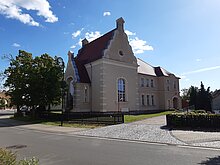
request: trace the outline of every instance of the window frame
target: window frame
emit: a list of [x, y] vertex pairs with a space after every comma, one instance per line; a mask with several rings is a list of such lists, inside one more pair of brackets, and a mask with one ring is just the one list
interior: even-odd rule
[[117, 98], [118, 102], [126, 102], [126, 80], [123, 78], [118, 78], [117, 85]]

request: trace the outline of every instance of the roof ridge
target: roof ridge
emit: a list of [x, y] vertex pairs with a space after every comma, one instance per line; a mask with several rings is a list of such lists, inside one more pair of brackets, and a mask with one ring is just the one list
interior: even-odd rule
[[150, 67], [156, 68], [150, 64], [139, 58], [136, 59], [138, 59], [146, 64], [152, 66]]
[[93, 40], [87, 44], [84, 46], [86, 46], [92, 43], [105, 36], [109, 34], [110, 33], [111, 33], [117, 29], [115, 27], [113, 30], [109, 31], [106, 33], [97, 38]]

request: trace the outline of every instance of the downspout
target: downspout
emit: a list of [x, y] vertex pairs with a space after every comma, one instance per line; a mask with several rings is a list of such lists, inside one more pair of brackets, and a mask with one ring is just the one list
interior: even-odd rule
[[91, 74], [91, 80], [90, 84], [91, 90], [90, 101], [90, 105], [91, 107], [90, 108], [92, 113], [92, 100], [93, 102], [92, 95], [92, 64], [90, 63], [91, 70], [89, 71], [91, 71], [90, 76]]

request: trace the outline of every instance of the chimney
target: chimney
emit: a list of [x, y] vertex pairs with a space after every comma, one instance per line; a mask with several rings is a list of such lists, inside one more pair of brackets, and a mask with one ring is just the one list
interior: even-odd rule
[[72, 61], [72, 60], [74, 57], [74, 53], [70, 51], [68, 51], [68, 61]]
[[124, 31], [124, 24], [125, 22], [123, 18], [121, 16], [120, 18], [116, 20], [116, 26], [119, 31]]
[[86, 38], [82, 40], [82, 47], [86, 46], [85, 45], [89, 43], [87, 39]]

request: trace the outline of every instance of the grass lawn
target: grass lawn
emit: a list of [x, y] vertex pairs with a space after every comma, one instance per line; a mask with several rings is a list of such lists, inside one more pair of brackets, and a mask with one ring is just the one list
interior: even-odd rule
[[[78, 123], [64, 122], [63, 125], [63, 127], [67, 127], [82, 128], [89, 128], [91, 129], [104, 126], [105, 125], [99, 124], [86, 124]], [[56, 126], [60, 126], [61, 122], [59, 121], [44, 121], [46, 122], [42, 122], [41, 124], [50, 125]]]
[[124, 118], [124, 122], [127, 123], [141, 120], [154, 117], [160, 116], [172, 113], [174, 111], [168, 111], [164, 112], [151, 114], [137, 115], [125, 115]]
[[[60, 126], [61, 122], [62, 121], [49, 121], [41, 119], [33, 119], [27, 116], [23, 117], [11, 117], [11, 119], [27, 122], [27, 124], [40, 124], [49, 125], [56, 126]], [[63, 127], [67, 127], [82, 128], [89, 128], [91, 129], [99, 127], [106, 126], [103, 124], [93, 124], [87, 123], [89, 124], [85, 123], [87, 124], [82, 123], [78, 123], [66, 122], [67, 121], [63, 122]]]

